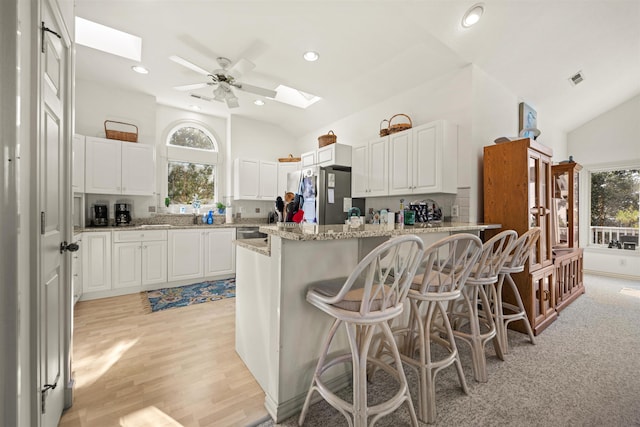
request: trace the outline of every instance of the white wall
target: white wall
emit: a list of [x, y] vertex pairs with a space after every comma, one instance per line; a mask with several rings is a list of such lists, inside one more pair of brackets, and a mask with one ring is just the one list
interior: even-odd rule
[[[583, 165], [581, 176], [581, 194], [588, 194], [588, 177], [591, 170], [617, 165], [640, 167], [640, 94], [636, 96], [574, 130], [568, 134], [567, 153], [573, 156], [575, 161]], [[613, 249], [607, 250], [588, 247], [589, 219], [589, 201], [583, 197], [581, 203], [580, 227], [581, 245], [585, 247], [584, 262], [584, 270], [602, 274], [640, 279], [640, 254], [636, 251], [629, 251]]]

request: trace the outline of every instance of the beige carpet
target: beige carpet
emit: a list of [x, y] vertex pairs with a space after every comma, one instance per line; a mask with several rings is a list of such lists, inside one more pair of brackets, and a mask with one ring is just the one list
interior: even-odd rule
[[[489, 381], [483, 385], [472, 380], [470, 353], [462, 342], [459, 346], [470, 392], [467, 396], [460, 390], [454, 368], [447, 368], [438, 375], [436, 382], [437, 426], [640, 426], [640, 298], [635, 297], [640, 293], [640, 283], [596, 276], [585, 276], [586, 293], [561, 312], [557, 320], [536, 338], [538, 343], [531, 346], [526, 336], [513, 331], [509, 332], [509, 353], [503, 362], [497, 358], [491, 345], [487, 346]], [[304, 426], [348, 426], [346, 419], [322, 400], [311, 407]], [[397, 411], [381, 419], [376, 425], [393, 427], [410, 425], [406, 405]], [[384, 372], [379, 372], [370, 391], [370, 403], [392, 390], [393, 382], [384, 380]], [[417, 377], [412, 369], [406, 368], [414, 403], [417, 395]], [[277, 425], [289, 427], [297, 426], [297, 417], [293, 417]], [[350, 399], [351, 388], [342, 391], [343, 398]], [[272, 421], [259, 424], [263, 427], [275, 426]]]

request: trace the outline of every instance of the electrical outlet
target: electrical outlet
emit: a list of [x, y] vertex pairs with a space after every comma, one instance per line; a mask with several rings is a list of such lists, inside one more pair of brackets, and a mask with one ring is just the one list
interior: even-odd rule
[[451, 208], [451, 216], [454, 217], [458, 217], [459, 215], [459, 206], [457, 205], [453, 205]]
[[148, 212], [153, 213], [157, 212], [156, 211], [156, 207], [154, 206], [148, 206]]
[[255, 209], [255, 213], [260, 213], [260, 208], [258, 207], [256, 208]]
[[626, 259], [620, 259], [619, 262], [620, 266], [626, 266]]

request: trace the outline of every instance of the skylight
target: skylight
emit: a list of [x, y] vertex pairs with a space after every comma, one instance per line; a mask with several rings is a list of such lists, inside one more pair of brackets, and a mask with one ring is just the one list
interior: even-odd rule
[[139, 62], [141, 58], [142, 41], [140, 37], [129, 34], [76, 16], [75, 21], [75, 37], [76, 43], [111, 54], [119, 56]]
[[275, 100], [280, 102], [300, 108], [305, 109], [322, 99], [320, 97], [310, 94], [304, 92], [284, 85], [279, 85], [276, 89], [277, 94]]

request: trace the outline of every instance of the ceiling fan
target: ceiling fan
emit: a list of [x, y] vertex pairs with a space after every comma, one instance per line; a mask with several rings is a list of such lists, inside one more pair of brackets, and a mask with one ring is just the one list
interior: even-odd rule
[[170, 56], [171, 60], [202, 75], [206, 76], [210, 79], [206, 82], [173, 87], [175, 89], [185, 91], [195, 90], [209, 86], [214, 87], [213, 93], [214, 98], [193, 94], [190, 96], [209, 101], [216, 101], [225, 102], [229, 108], [235, 108], [239, 107], [238, 99], [234, 93], [233, 88], [270, 98], [275, 98], [277, 93], [273, 90], [262, 88], [237, 81], [243, 74], [255, 68], [255, 64], [246, 59], [242, 58], [233, 64], [228, 58], [222, 57], [216, 58], [220, 68], [210, 72], [178, 56]]

